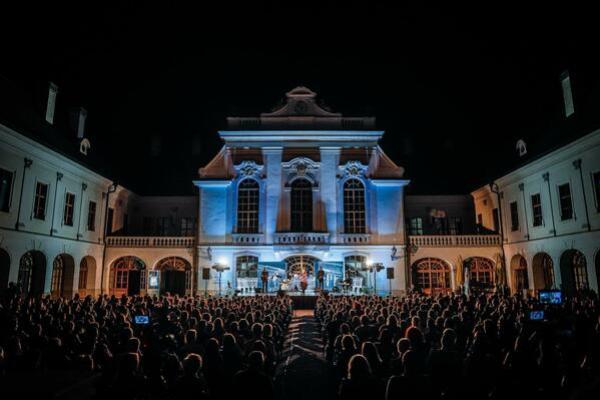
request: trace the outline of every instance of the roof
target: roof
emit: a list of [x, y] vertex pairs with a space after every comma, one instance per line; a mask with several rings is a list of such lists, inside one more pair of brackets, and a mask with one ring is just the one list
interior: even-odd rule
[[261, 113], [259, 117], [227, 117], [228, 129], [233, 130], [352, 130], [375, 129], [375, 117], [345, 117], [340, 113], [331, 112], [327, 107], [317, 100], [317, 94], [306, 87], [297, 87], [286, 93], [284, 101], [270, 112]]
[[80, 141], [75, 130], [68, 127], [70, 120], [73, 116], [72, 109], [64, 107], [56, 107], [55, 118], [55, 124], [48, 123], [45, 118], [45, 103], [36, 102], [35, 95], [24, 90], [0, 75], [0, 123], [13, 130], [74, 161], [84, 167], [105, 177], [109, 175], [107, 171], [107, 166], [103, 164], [101, 155], [94, 151], [93, 142], [87, 156], [80, 153]]

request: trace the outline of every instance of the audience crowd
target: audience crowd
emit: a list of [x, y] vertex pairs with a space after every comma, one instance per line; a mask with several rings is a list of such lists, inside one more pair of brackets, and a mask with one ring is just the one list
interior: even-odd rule
[[251, 392], [266, 400], [273, 398], [272, 376], [283, 346], [283, 338], [292, 315], [292, 301], [287, 297], [264, 296], [260, 297], [216, 298], [158, 296], [154, 297], [124, 297], [105, 296], [67, 299], [31, 298], [21, 295], [13, 285], [0, 296], [0, 385], [5, 391], [12, 378], [46, 370], [89, 371], [97, 398], [158, 399], [194, 398], [199, 399], [241, 398]]
[[[589, 291], [567, 299], [560, 305], [541, 305], [536, 299], [498, 294], [425, 296], [420, 294], [392, 298], [368, 296], [356, 297], [319, 297], [314, 314], [321, 324], [326, 357], [339, 381], [340, 400], [359, 399], [516, 399], [521, 398], [560, 399], [596, 399], [600, 392], [600, 329], [598, 297]], [[542, 320], [533, 320], [531, 311], [544, 311]]]

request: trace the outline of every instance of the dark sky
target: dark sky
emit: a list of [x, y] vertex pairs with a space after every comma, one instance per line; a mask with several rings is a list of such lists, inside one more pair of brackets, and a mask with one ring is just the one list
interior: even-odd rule
[[545, 134], [561, 126], [562, 112], [559, 73], [568, 67], [574, 80], [576, 105], [591, 102], [599, 83], [597, 17], [591, 10], [562, 7], [531, 8], [517, 7], [478, 8], [453, 6], [442, 8], [411, 6], [395, 8], [376, 2], [292, 2], [295, 6], [283, 6], [276, 2], [247, 1], [252, 6], [223, 1], [217, 6], [193, 9], [162, 2], [156, 5], [122, 2], [114, 7], [101, 2], [97, 8], [84, 8], [82, 1], [59, 9], [51, 3], [46, 10], [30, 4], [1, 12], [9, 22], [0, 25], [0, 74], [27, 90], [36, 90], [50, 79], [60, 86], [59, 101], [88, 108], [88, 131], [94, 151], [102, 151], [116, 178], [136, 191], [147, 194], [193, 194], [192, 182], [197, 172], [221, 147], [216, 130], [224, 127], [226, 115], [256, 115], [278, 103], [286, 91], [298, 85], [309, 86], [332, 110], [349, 115], [374, 115], [386, 133], [382, 145], [387, 154], [405, 169], [414, 193], [466, 193], [515, 162], [515, 141], [522, 137], [539, 150], [548, 145]]

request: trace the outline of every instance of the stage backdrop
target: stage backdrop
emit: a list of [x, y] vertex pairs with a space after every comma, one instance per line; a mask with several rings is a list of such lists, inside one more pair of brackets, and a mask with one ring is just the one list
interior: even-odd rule
[[339, 282], [343, 277], [343, 272], [344, 264], [342, 261], [338, 262], [330, 262], [318, 261], [316, 267], [317, 271], [321, 269], [324, 271], [324, 290], [332, 290], [333, 287], [337, 285], [339, 288]]

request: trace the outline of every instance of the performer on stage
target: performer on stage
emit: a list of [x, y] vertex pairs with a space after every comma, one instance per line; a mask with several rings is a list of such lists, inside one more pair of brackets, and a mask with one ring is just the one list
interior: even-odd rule
[[307, 273], [304, 271], [303, 271], [300, 277], [300, 283], [302, 294], [304, 295], [308, 285], [307, 278]]
[[263, 268], [263, 270], [261, 274], [261, 278], [263, 291], [264, 293], [268, 293], [268, 273], [266, 270], [266, 268]]
[[324, 270], [320, 268], [317, 274], [317, 287], [322, 290], [324, 289]]

